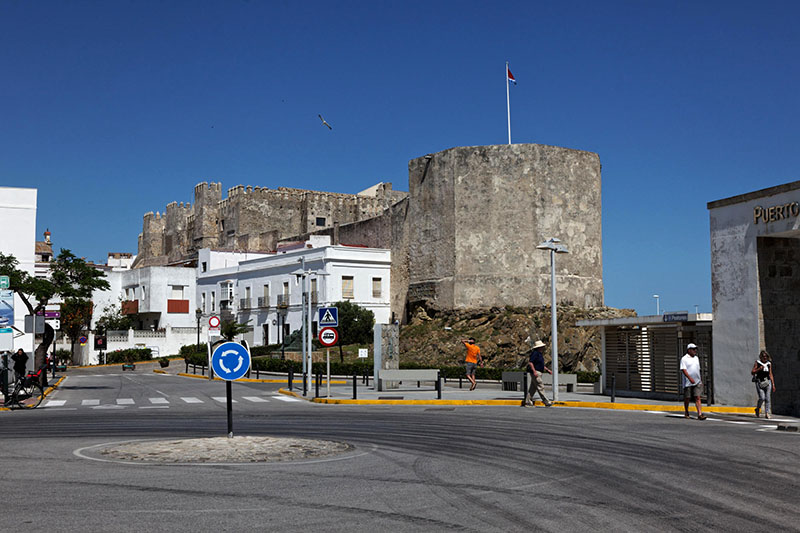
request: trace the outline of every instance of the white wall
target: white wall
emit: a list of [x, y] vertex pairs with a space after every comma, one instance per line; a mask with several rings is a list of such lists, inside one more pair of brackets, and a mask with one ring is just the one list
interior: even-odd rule
[[[37, 189], [5, 187], [0, 187], [0, 251], [7, 255], [12, 255], [19, 261], [18, 268], [34, 276], [35, 267], [36, 214], [37, 208]], [[33, 368], [34, 335], [26, 334], [13, 339], [14, 350], [21, 348], [29, 353], [29, 369]], [[20, 331], [24, 331], [24, 317], [29, 313], [21, 299], [15, 293], [14, 302], [14, 325]]]
[[749, 371], [761, 348], [760, 341], [758, 254], [756, 238], [760, 236], [800, 236], [800, 218], [792, 216], [766, 223], [754, 221], [754, 210], [757, 206], [766, 207], [800, 201], [800, 190], [795, 189], [775, 194], [760, 195], [756, 193], [745, 195], [737, 202], [717, 207], [713, 206], [724, 201], [710, 203], [713, 323], [713, 345], [715, 398], [718, 403], [738, 405], [755, 405], [756, 393], [749, 380]]

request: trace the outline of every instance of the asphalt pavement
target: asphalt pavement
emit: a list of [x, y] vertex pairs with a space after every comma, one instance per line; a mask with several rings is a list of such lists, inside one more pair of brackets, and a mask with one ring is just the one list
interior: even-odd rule
[[[752, 414], [714, 413], [702, 422], [659, 408], [630, 411], [562, 406], [527, 408], [499, 405], [327, 404], [308, 401], [281, 401], [286, 383], [233, 383], [233, 419], [236, 435], [330, 440], [349, 444], [349, 451], [335, 457], [276, 463], [211, 465], [130, 464], [103, 454], [103, 450], [118, 443], [225, 436], [226, 426], [224, 383], [155, 372], [137, 366], [136, 372], [119, 372], [119, 367], [73, 370], [39, 410], [0, 412], [0, 487], [4, 495], [4, 524], [27, 531], [153, 531], [214, 530], [433, 531], [707, 531], [796, 530], [800, 434], [777, 430], [778, 421], [757, 419]], [[480, 385], [473, 393], [498, 398], [496, 391]], [[470, 392], [445, 389], [444, 398]]]

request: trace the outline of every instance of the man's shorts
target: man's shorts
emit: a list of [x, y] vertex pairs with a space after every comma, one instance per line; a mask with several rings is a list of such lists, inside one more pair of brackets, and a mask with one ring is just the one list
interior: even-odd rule
[[704, 390], [702, 381], [696, 385], [684, 387], [684, 399], [693, 399], [697, 397], [702, 397]]
[[470, 362], [466, 363], [466, 374], [469, 375], [474, 375], [477, 367], [477, 363], [468, 363]]

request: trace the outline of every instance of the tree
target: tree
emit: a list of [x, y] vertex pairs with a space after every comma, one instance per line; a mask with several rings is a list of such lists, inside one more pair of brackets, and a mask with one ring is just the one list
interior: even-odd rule
[[251, 331], [253, 328], [246, 323], [238, 323], [234, 320], [223, 320], [220, 326], [220, 335], [228, 341], [232, 341], [237, 335]]
[[[103, 272], [87, 264], [85, 260], [77, 257], [66, 249], [61, 249], [60, 253], [50, 264], [50, 279], [39, 279], [18, 268], [18, 260], [12, 255], [6, 255], [0, 252], [0, 275], [8, 275], [10, 282], [10, 288], [18, 295], [30, 314], [35, 315], [39, 312], [43, 312], [49, 301], [58, 295], [65, 300], [71, 298], [90, 299], [94, 290], [108, 290], [109, 285]], [[37, 368], [41, 365], [54, 338], [54, 331], [49, 324], [45, 322], [45, 330], [40, 343], [34, 351], [34, 363]]]
[[121, 312], [121, 305], [112, 303], [105, 307], [100, 317], [96, 323], [96, 328], [97, 332], [101, 332], [126, 330], [134, 328], [137, 320], [135, 315], [130, 314], [124, 315]]
[[367, 344], [371, 342], [373, 334], [373, 328], [375, 321], [373, 312], [348, 301], [341, 301], [334, 304], [338, 311], [338, 319], [339, 347], [340, 361], [343, 362], [343, 355], [342, 346], [352, 344]]
[[80, 335], [89, 330], [92, 316], [92, 303], [90, 300], [75, 298], [68, 298], [61, 305], [61, 326], [62, 330], [70, 339], [71, 344], [70, 353], [70, 357], [74, 362], [74, 346]]

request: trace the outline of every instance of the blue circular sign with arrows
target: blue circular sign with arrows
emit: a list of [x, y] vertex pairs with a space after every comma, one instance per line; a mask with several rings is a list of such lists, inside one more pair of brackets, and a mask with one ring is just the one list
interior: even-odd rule
[[211, 360], [211, 364], [216, 376], [224, 380], [231, 381], [239, 379], [246, 374], [250, 367], [251, 361], [250, 355], [248, 351], [243, 345], [233, 342], [226, 342], [215, 348]]

